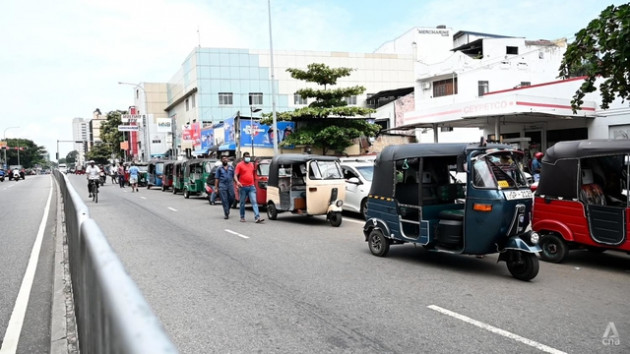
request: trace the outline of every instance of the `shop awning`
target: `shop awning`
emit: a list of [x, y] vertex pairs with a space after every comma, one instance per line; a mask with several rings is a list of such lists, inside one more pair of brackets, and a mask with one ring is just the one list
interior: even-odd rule
[[205, 155], [209, 153], [210, 147], [205, 147], [197, 149], [192, 152], [192, 155], [196, 156]]
[[220, 146], [219, 147], [219, 151], [232, 151], [236, 150], [236, 145], [235, 143], [231, 143], [229, 144], [224, 144]]

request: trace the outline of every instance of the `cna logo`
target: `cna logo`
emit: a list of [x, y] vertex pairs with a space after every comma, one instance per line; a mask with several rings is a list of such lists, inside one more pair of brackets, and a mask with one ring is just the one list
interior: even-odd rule
[[615, 345], [620, 345], [620, 341], [619, 334], [614, 323], [615, 322], [609, 322], [606, 328], [602, 338], [602, 344], [606, 346]]

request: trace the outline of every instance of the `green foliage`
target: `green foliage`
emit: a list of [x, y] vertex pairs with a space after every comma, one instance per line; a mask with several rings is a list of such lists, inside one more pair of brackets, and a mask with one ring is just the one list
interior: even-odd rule
[[[339, 117], [353, 117], [366, 116], [376, 111], [374, 109], [352, 106], [348, 106], [344, 98], [365, 93], [365, 87], [359, 86], [331, 89], [327, 89], [327, 85], [335, 85], [340, 77], [349, 76], [353, 69], [349, 68], [331, 68], [324, 64], [314, 63], [308, 65], [306, 71], [293, 68], [286, 69], [294, 79], [317, 83], [324, 89], [303, 88], [295, 92], [303, 98], [316, 98], [309, 106], [297, 109], [291, 112], [282, 112], [277, 114], [277, 120], [282, 121], [294, 121], [304, 123], [299, 125], [297, 130], [283, 141], [281, 145], [309, 145], [321, 148], [325, 154], [329, 149], [339, 153], [352, 145], [352, 140], [364, 136], [375, 136], [379, 130], [379, 125], [369, 123], [363, 119], [345, 119]], [[272, 124], [271, 114], [263, 114], [262, 124]]]
[[[7, 165], [18, 165], [18, 155], [19, 157], [19, 163], [26, 168], [31, 168], [37, 165], [46, 165], [46, 160], [47, 150], [42, 146], [37, 146], [32, 140], [19, 138], [13, 139], [6, 138], [8, 148], [10, 149], [6, 150]], [[2, 151], [0, 157], [0, 158], [4, 158], [4, 151]], [[15, 148], [17, 147], [23, 148], [18, 152]]]
[[118, 126], [123, 124], [122, 123], [121, 115], [127, 113], [127, 111], [116, 110], [118, 111], [108, 111], [106, 121], [101, 126], [101, 139], [110, 150], [110, 156], [112, 152], [113, 153], [120, 158], [124, 158], [124, 150], [120, 150], [120, 143], [126, 140], [123, 132], [118, 131]]
[[86, 155], [86, 160], [94, 160], [98, 164], [108, 164], [111, 154], [111, 150], [109, 146], [105, 143], [96, 143], [93, 147]]
[[77, 162], [77, 160], [79, 153], [77, 150], [72, 150], [74, 151], [69, 152], [66, 157], [66, 161], [73, 164]]
[[561, 77], [566, 78], [581, 74], [587, 76], [584, 82], [576, 92], [571, 102], [574, 113], [582, 106], [585, 94], [596, 91], [595, 83], [596, 77], [601, 77], [605, 80], [599, 85], [602, 101], [601, 107], [606, 110], [617, 95], [624, 101], [630, 98], [630, 94], [628, 82], [630, 82], [630, 3], [617, 6], [611, 5], [601, 12], [600, 16], [590, 22], [586, 28], [580, 30], [576, 35], [575, 41], [568, 46], [559, 70]]

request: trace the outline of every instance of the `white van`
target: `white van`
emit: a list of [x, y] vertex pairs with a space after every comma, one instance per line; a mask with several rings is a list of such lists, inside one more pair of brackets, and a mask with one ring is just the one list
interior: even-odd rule
[[59, 164], [58, 166], [58, 170], [63, 173], [66, 174], [68, 171], [67, 165], [65, 164]]

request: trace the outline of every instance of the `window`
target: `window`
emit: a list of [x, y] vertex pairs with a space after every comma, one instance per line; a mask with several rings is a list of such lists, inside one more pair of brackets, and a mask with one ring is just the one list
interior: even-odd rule
[[520, 84], [520, 87], [524, 87], [531, 86], [531, 82], [522, 81]]
[[487, 81], [478, 81], [478, 96], [482, 96], [486, 93], [489, 92], [489, 82]]
[[221, 92], [217, 95], [219, 95], [219, 105], [232, 105], [233, 103], [233, 94], [230, 92]]
[[250, 91], [249, 96], [249, 105], [262, 105], [263, 103], [263, 94], [261, 93], [251, 93]]
[[452, 95], [457, 94], [458, 89], [457, 88], [457, 78], [452, 78], [454, 79], [449, 79], [437, 81], [433, 82], [433, 97], [438, 97]]
[[357, 103], [357, 99], [356, 95], [352, 95], [354, 96], [346, 97], [344, 99], [348, 105], [356, 105]]
[[187, 111], [189, 111], [189, 101], [188, 97], [185, 101], [186, 112]]
[[294, 104], [297, 105], [305, 105], [307, 104], [307, 100], [306, 98], [302, 98], [298, 93], [294, 94]]
[[518, 55], [518, 47], [511, 46], [507, 46], [506, 49], [506, 54], [513, 55]]
[[195, 108], [196, 106], [196, 101], [194, 93], [191, 97], [191, 100], [192, 108]]

